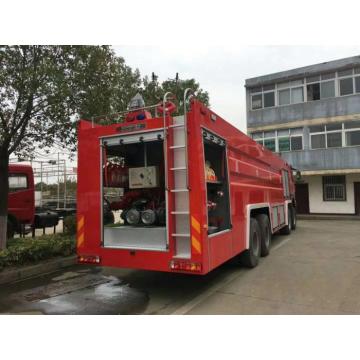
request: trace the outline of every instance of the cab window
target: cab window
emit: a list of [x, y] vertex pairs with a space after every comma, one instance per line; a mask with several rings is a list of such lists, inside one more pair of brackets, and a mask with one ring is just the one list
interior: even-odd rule
[[9, 177], [9, 191], [12, 192], [13, 192], [26, 189], [28, 188], [28, 185], [27, 176], [23, 174], [10, 174]]

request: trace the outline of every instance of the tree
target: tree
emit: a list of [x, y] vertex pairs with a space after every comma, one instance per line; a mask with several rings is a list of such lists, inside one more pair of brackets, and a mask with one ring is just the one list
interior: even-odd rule
[[19, 156], [32, 154], [35, 147], [50, 148], [56, 140], [71, 150], [76, 150], [76, 113], [89, 117], [97, 114], [114, 112], [116, 106], [124, 106], [134, 94], [135, 90], [140, 84], [140, 75], [138, 71], [133, 71], [125, 63], [121, 57], [117, 57], [112, 49], [107, 46], [0, 46], [0, 190], [0, 250], [6, 247], [7, 212], [8, 200], [8, 174], [9, 156], [13, 153]]

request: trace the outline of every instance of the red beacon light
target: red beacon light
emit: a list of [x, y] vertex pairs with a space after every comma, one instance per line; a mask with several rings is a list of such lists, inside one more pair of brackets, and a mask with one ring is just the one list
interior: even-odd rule
[[151, 113], [150, 112], [145, 110], [144, 107], [145, 107], [145, 103], [143, 98], [138, 92], [131, 100], [128, 106], [129, 113], [127, 114], [125, 118], [125, 122], [130, 122], [138, 120], [142, 120], [151, 119], [152, 117]]

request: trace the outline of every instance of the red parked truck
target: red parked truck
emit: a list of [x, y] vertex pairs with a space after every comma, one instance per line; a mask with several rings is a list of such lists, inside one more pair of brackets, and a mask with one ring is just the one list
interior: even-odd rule
[[[296, 227], [296, 209], [292, 171], [289, 164], [251, 139], [193, 97], [188, 89], [184, 95], [184, 116], [172, 116], [177, 107], [169, 99], [171, 95], [167, 92], [161, 104], [145, 108], [141, 102], [136, 106], [130, 106], [122, 122], [100, 125], [94, 121], [80, 120], [78, 131], [78, 174], [77, 241], [78, 261], [106, 266], [199, 274], [205, 274], [236, 255], [248, 267], [257, 266], [260, 256], [269, 255], [272, 234], [278, 231], [287, 234]], [[114, 222], [105, 221], [103, 214], [110, 208], [114, 215]], [[103, 122], [114, 121], [114, 115], [103, 118]], [[149, 116], [150, 111], [155, 109], [155, 116]]]
[[35, 208], [35, 190], [33, 169], [30, 165], [16, 164], [9, 164], [9, 177], [8, 213], [7, 232], [7, 237], [12, 238], [15, 233], [23, 234], [29, 230], [34, 230], [36, 228], [52, 227], [58, 225], [59, 216], [54, 212], [47, 210]]
[[9, 167], [9, 185], [8, 208], [8, 214], [7, 233], [9, 238], [13, 236], [15, 232], [21, 232], [21, 226], [32, 225], [34, 221], [35, 211], [35, 199], [34, 177], [32, 167], [28, 165], [10, 164]]

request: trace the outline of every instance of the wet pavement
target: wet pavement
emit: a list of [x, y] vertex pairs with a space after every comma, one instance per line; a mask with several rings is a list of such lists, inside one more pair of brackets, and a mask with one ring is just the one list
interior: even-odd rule
[[238, 265], [230, 262], [204, 277], [187, 275], [135, 270], [91, 267], [91, 266], [78, 265], [47, 275], [0, 286], [0, 313], [7, 314], [139, 314], [169, 314], [233, 271], [239, 271]]
[[359, 239], [360, 221], [299, 221], [297, 230], [289, 236], [274, 236], [270, 256], [261, 259], [259, 266], [252, 270], [241, 268], [235, 260], [230, 261], [205, 276], [188, 275], [124, 269], [106, 268], [78, 265], [39, 277], [0, 286], [0, 313], [5, 314], [325, 314], [360, 314], [360, 248]]

